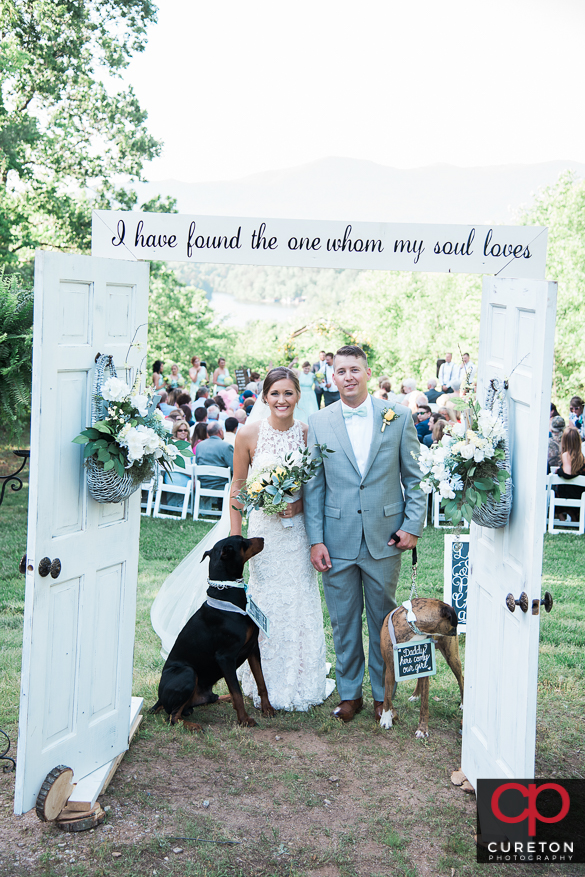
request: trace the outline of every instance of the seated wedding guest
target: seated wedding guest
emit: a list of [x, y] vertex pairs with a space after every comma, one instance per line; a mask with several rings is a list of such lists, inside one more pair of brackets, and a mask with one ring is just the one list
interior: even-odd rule
[[436, 389], [438, 381], [434, 377], [427, 382], [427, 390], [425, 394], [427, 397], [428, 403], [435, 403], [439, 397], [443, 393]]
[[247, 417], [246, 413], [243, 408], [238, 408], [234, 413], [234, 417], [238, 422], [239, 425], [242, 425], [246, 423]]
[[187, 404], [183, 404], [179, 406], [179, 407], [182, 412], [185, 419], [189, 426], [193, 426], [195, 422], [190, 406]]
[[163, 391], [165, 386], [163, 372], [164, 362], [160, 360], [156, 360], [153, 364], [152, 386], [155, 392]]
[[171, 367], [171, 372], [167, 380], [167, 389], [173, 390], [171, 389], [183, 388], [184, 384], [183, 378], [179, 371], [178, 365], [174, 363]]
[[457, 422], [457, 415], [455, 409], [451, 406], [443, 406], [438, 409], [438, 413], [442, 415], [446, 421]]
[[438, 443], [442, 439], [444, 435], [444, 431], [448, 421], [441, 419], [434, 424], [432, 432], [432, 443]]
[[227, 417], [224, 423], [224, 440], [233, 446], [235, 445], [235, 440], [236, 434], [238, 427], [238, 420], [234, 417]]
[[[177, 471], [173, 469], [172, 473], [164, 472], [164, 483], [184, 487], [191, 481], [191, 473]], [[172, 435], [172, 439], [190, 442], [190, 430], [188, 424], [183, 420], [178, 420], [173, 424]], [[163, 490], [161, 501], [163, 505], [182, 507], [184, 499], [181, 494], [168, 493]]]
[[417, 392], [416, 381], [414, 378], [407, 378], [402, 381], [401, 388], [401, 392], [399, 396], [400, 404], [407, 405], [412, 393]]
[[203, 422], [198, 422], [195, 426], [192, 439], [192, 448], [194, 452], [196, 447], [201, 441], [202, 441], [208, 438], [207, 427], [207, 423]]
[[446, 424], [447, 422], [444, 416], [437, 412], [433, 412], [429, 419], [429, 425], [430, 433], [423, 438], [423, 443], [429, 448], [433, 442], [433, 429], [436, 424], [441, 420]]
[[578, 431], [581, 437], [581, 441], [585, 441], [585, 429], [583, 413], [584, 413], [584, 402], [582, 398], [578, 396], [575, 396], [571, 398], [569, 406], [570, 410], [569, 420]]
[[[196, 464], [223, 467], [228, 467], [233, 475], [233, 456], [234, 450], [233, 446], [224, 440], [224, 434], [223, 425], [216, 421], [212, 421], [208, 427], [208, 438], [198, 444], [196, 448]], [[202, 488], [213, 490], [221, 490], [225, 485], [226, 481], [220, 477], [208, 476], [202, 476], [200, 480]], [[201, 508], [210, 508], [210, 497], [201, 497]]]
[[431, 433], [429, 422], [432, 412], [429, 406], [422, 404], [417, 411], [415, 417], [415, 426], [419, 440], [422, 444], [424, 438]]
[[461, 382], [457, 379], [453, 379], [451, 382], [452, 387], [452, 391], [448, 393], [445, 393], [438, 398], [436, 403], [440, 408], [446, 406], [448, 407], [453, 399], [461, 397]]
[[244, 408], [244, 412], [245, 411], [247, 417], [250, 415], [253, 409], [254, 405], [252, 403], [248, 405]]
[[206, 407], [201, 407], [196, 409], [193, 413], [193, 418], [194, 416], [195, 423], [207, 423], [208, 418], [207, 411]]
[[195, 401], [193, 404], [193, 412], [198, 408], [205, 406], [205, 402], [209, 396], [209, 391], [207, 387], [200, 387], [197, 391]]
[[220, 411], [217, 405], [213, 404], [207, 407], [208, 422], [215, 421], [219, 421], [219, 417]]
[[551, 402], [550, 405], [550, 418], [556, 417], [560, 416], [560, 415], [555, 404], [556, 403]]
[[167, 403], [176, 407], [177, 403], [177, 397], [180, 393], [176, 390], [172, 390], [168, 392], [167, 397]]
[[162, 413], [166, 416], [174, 409], [175, 405], [169, 405], [167, 401], [167, 394], [164, 390], [159, 392], [160, 400], [157, 407], [161, 410]]
[[176, 404], [180, 407], [185, 404], [187, 404], [191, 406], [192, 400], [191, 396], [188, 393], [182, 392], [177, 395]]
[[173, 408], [170, 413], [166, 417], [166, 419], [172, 421], [174, 424], [178, 421], [184, 421], [184, 414], [181, 410], [177, 408]]
[[560, 416], [554, 416], [551, 421], [551, 429], [549, 435], [547, 458], [547, 472], [550, 473], [552, 467], [559, 467], [561, 464], [561, 440], [566, 425], [564, 419]]
[[388, 395], [387, 391], [381, 388], [380, 388], [376, 390], [372, 393], [372, 397], [382, 399], [387, 401], [388, 399]]
[[224, 398], [220, 395], [216, 395], [214, 398], [214, 404], [218, 407], [219, 411], [219, 420], [224, 422], [228, 415]]
[[386, 379], [379, 384], [380, 389], [386, 392], [386, 397], [388, 401], [392, 404], [398, 403], [398, 396], [392, 391], [390, 379]]
[[401, 403], [408, 405], [413, 413], [414, 414], [420, 407], [428, 405], [428, 401], [427, 396], [423, 393], [419, 391], [415, 391], [410, 394], [409, 399], [407, 403]]
[[[573, 426], [568, 426], [563, 433], [561, 441], [561, 466], [557, 471], [557, 476], [568, 481], [578, 476], [585, 476], [585, 459], [583, 455], [579, 431]], [[568, 499], [579, 499], [585, 488], [568, 483], [564, 485], [553, 485], [553, 489], [557, 497]], [[559, 507], [559, 520], [566, 520], [568, 515], [573, 521], [578, 520], [579, 509], [569, 507]]]

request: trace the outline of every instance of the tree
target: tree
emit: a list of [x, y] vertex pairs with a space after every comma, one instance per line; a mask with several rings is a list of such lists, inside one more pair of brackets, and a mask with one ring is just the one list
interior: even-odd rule
[[131, 87], [110, 93], [103, 80], [116, 80], [128, 64], [133, 53], [144, 50], [147, 24], [156, 21], [156, 8], [152, 0], [3, 0], [0, 10], [0, 262], [14, 268], [17, 261], [29, 258], [35, 247], [55, 248], [67, 251], [89, 251], [92, 207], [130, 209], [137, 201], [134, 193], [116, 187], [113, 181], [123, 175], [135, 181], [141, 178], [143, 163], [159, 154], [161, 146], [146, 130], [146, 117]]
[[3, 424], [11, 435], [18, 431], [18, 425], [25, 424], [30, 412], [32, 352], [33, 299], [32, 291], [19, 288], [20, 278], [16, 274], [6, 277], [2, 271], [0, 275], [0, 414]]
[[553, 386], [553, 395], [558, 403], [566, 403], [572, 395], [582, 395], [585, 385], [585, 356], [583, 350], [583, 340], [585, 336], [585, 181], [576, 179], [572, 172], [561, 175], [556, 185], [545, 188], [536, 198], [534, 204], [523, 213], [522, 220], [525, 224], [548, 226], [547, 276], [559, 284], [558, 295]]

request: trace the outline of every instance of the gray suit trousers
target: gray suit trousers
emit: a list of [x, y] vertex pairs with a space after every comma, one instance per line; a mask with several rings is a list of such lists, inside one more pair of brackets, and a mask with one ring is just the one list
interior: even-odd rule
[[384, 701], [384, 665], [380, 648], [380, 632], [385, 616], [397, 606], [395, 597], [401, 562], [401, 554], [375, 560], [370, 554], [363, 536], [359, 553], [355, 560], [331, 558], [332, 569], [322, 574], [325, 597], [331, 620], [336, 657], [336, 674], [337, 686], [341, 700], [352, 700], [361, 697], [365, 663], [362, 639], [362, 614], [365, 600], [369, 637], [368, 666], [373, 698], [378, 701]]

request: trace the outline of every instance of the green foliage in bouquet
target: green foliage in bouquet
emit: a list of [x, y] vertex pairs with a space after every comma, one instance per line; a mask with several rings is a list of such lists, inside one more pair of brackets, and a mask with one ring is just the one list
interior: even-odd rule
[[267, 515], [277, 514], [285, 510], [288, 504], [297, 500], [301, 485], [308, 482], [322, 465], [324, 457], [333, 452], [324, 444], [314, 446], [315, 452], [308, 448], [296, 450], [287, 454], [282, 462], [273, 464], [251, 474], [236, 498], [244, 507], [240, 514], [249, 515], [251, 511], [260, 509]]

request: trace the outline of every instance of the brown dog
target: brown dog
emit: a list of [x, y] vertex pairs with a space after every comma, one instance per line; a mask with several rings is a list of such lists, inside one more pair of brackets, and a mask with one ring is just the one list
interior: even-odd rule
[[[415, 598], [412, 602], [412, 608], [416, 616], [416, 626], [421, 632], [431, 635], [436, 645], [443, 655], [457, 680], [463, 702], [463, 676], [458, 647], [457, 628], [457, 616], [453, 607], [437, 599]], [[382, 716], [380, 722], [381, 728], [390, 729], [397, 716], [397, 711], [393, 708], [392, 699], [395, 689], [395, 678], [393, 645], [388, 626], [391, 613], [385, 619], [381, 632], [381, 650], [385, 663], [385, 695]], [[415, 736], [419, 738], [428, 737], [428, 711], [429, 677], [418, 677], [415, 690], [409, 700], [421, 699], [419, 723]], [[407, 621], [407, 609], [401, 605], [391, 617], [397, 643], [407, 642], [417, 637]]]

